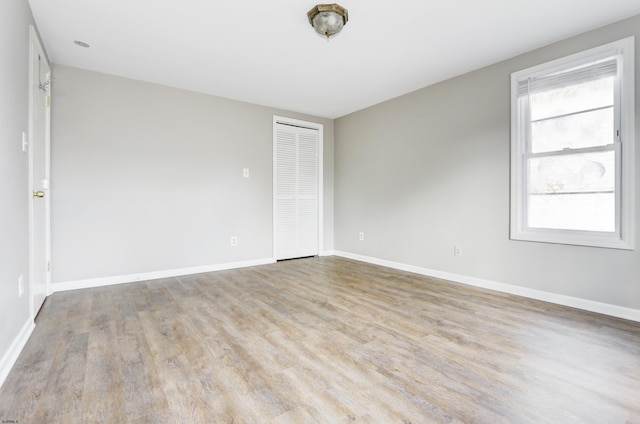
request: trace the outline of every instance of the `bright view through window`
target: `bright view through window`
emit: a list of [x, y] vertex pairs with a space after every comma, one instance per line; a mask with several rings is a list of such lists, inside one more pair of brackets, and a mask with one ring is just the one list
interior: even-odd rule
[[633, 125], [622, 121], [633, 120], [633, 108], [629, 109], [633, 94], [633, 72], [629, 78], [624, 78], [633, 58], [620, 41], [620, 46], [613, 46], [537, 67], [512, 74], [512, 238], [517, 239], [609, 247], [630, 248], [624, 232], [631, 223], [633, 216], [627, 216], [633, 192], [628, 187], [633, 161]]
[[614, 146], [614, 77], [610, 76], [590, 81], [530, 94], [531, 122], [531, 154], [526, 165], [528, 169], [528, 225], [532, 227], [613, 232], [615, 228], [615, 206], [616, 172]]

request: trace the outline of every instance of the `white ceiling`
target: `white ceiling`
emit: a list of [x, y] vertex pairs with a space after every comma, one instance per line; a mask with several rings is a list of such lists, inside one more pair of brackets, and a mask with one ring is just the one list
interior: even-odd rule
[[[437, 0], [340, 0], [340, 4], [348, 9], [350, 20], [341, 33], [328, 42], [313, 31], [305, 13], [317, 3], [312, 0], [28, 0], [52, 62], [328, 118], [336, 118], [443, 80], [496, 62], [594, 28], [640, 13], [640, 0]], [[88, 49], [75, 46], [73, 40], [82, 40], [92, 45]]]

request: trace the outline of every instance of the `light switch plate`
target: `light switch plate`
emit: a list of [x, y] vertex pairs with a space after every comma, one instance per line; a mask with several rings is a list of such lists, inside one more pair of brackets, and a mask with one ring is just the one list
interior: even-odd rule
[[22, 152], [27, 152], [28, 150], [28, 140], [27, 133], [23, 131], [22, 134]]

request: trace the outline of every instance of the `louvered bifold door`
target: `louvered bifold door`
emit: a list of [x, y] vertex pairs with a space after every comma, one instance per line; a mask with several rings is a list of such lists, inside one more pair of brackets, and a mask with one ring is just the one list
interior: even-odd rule
[[277, 124], [276, 129], [275, 158], [275, 182], [274, 186], [275, 194], [274, 220], [275, 230], [274, 256], [277, 260], [318, 255], [318, 134], [317, 130]]

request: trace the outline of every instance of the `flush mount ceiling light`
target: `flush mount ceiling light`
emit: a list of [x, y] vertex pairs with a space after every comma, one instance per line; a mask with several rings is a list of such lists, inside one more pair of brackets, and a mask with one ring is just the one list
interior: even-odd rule
[[307, 14], [311, 25], [312, 25], [316, 32], [328, 39], [340, 32], [348, 20], [348, 10], [337, 4], [318, 4], [311, 9]]

